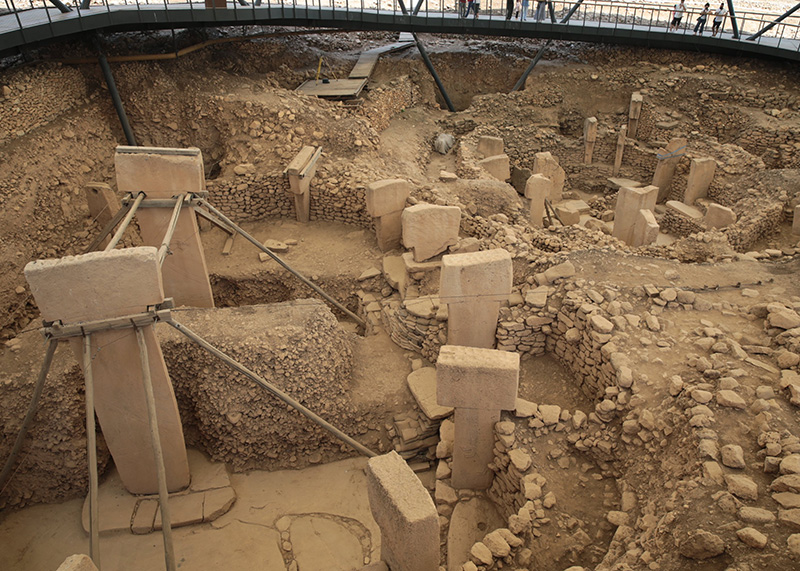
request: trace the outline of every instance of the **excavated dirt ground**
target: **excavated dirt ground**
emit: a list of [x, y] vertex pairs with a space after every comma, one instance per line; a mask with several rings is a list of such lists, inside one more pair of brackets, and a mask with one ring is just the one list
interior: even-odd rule
[[[176, 61], [115, 64], [115, 74], [140, 144], [201, 147], [212, 189], [238, 179], [235, 168], [245, 164], [262, 173], [280, 171], [310, 134], [326, 150], [322, 180], [331, 188], [359, 189], [376, 179], [401, 177], [412, 181], [414, 200], [463, 205], [482, 225], [477, 235], [483, 248], [508, 247], [515, 256], [515, 290], [524, 296], [537, 272], [569, 259], [576, 275], [557, 285], [554, 300], [571, 293], [600, 292], [604, 312], [616, 295], [643, 323], [614, 333], [633, 370], [633, 387], [609, 387], [603, 396], [581, 389], [577, 373], [551, 353], [522, 356], [519, 398], [590, 415], [602, 401], [618, 406], [614, 418], [574, 428], [567, 418], [550, 427], [506, 413], [503, 419], [517, 421], [516, 438], [558, 502], [536, 519], [527, 555], [516, 551], [503, 568], [561, 571], [575, 565], [601, 570], [783, 571], [800, 566], [800, 515], [777, 505], [769, 490], [777, 474], [765, 468], [767, 458], [790, 458], [800, 453], [798, 405], [781, 382], [798, 372], [798, 336], [766, 324], [769, 303], [780, 303], [791, 313], [800, 309], [799, 236], [791, 234], [791, 212], [800, 199], [800, 73], [790, 65], [676, 52], [555, 44], [521, 92], [506, 96], [540, 42], [425, 37], [435, 65], [460, 112], [451, 115], [440, 108], [435, 87], [415, 51], [398, 53], [380, 60], [360, 108], [302, 98], [290, 91], [315, 72], [319, 55], [338, 76], [345, 75], [362, 50], [391, 41], [389, 34], [334, 34], [257, 40], [201, 50]], [[3, 456], [9, 448], [26, 405], [35, 371], [20, 370], [20, 362], [35, 361], [37, 311], [21, 272], [28, 260], [79, 253], [99, 229], [87, 215], [82, 186], [89, 181], [113, 182], [113, 150], [123, 139], [97, 69], [48, 62], [59, 55], [55, 49], [41, 51], [43, 61], [2, 71], [0, 109], [0, 272]], [[583, 119], [595, 115], [604, 130], [625, 124], [631, 91], [646, 96], [639, 143], [651, 151], [678, 134], [688, 136], [699, 156], [714, 156], [719, 165], [712, 196], [748, 221], [769, 206], [771, 218], [742, 249], [725, 232], [706, 232], [634, 251], [597, 230], [526, 227], [526, 201], [497, 181], [441, 183], [440, 171], [463, 172], [463, 155], [433, 153], [432, 142], [440, 132], [453, 133], [464, 147], [478, 133], [503, 137], [514, 168], [531, 168], [533, 152], [552, 151], [568, 173], [567, 191], [587, 200], [596, 214], [613, 207], [614, 193], [605, 187], [610, 165], [605, 152], [590, 166], [581, 164]], [[230, 475], [240, 500], [219, 522], [184, 528], [175, 534], [182, 568], [352, 569], [378, 559], [380, 539], [368, 508], [360, 459], [333, 463], [291, 472], [252, 472]], [[359, 275], [383, 263], [370, 228], [323, 218], [303, 226], [284, 216], [242, 222], [258, 239], [289, 242], [285, 259], [355, 311], [365, 290], [381, 298], [396, 295], [382, 278], [359, 283]], [[53, 569], [68, 554], [88, 549], [79, 519], [85, 482], [61, 482], [46, 495], [2, 492], [0, 568]], [[374, 414], [364, 432], [381, 451], [390, 447], [394, 415], [416, 409], [405, 380], [412, 368], [428, 364], [418, 352], [399, 348], [380, 327], [374, 335], [352, 336], [353, 367], [346, 398]], [[231, 255], [221, 254], [226, 235], [214, 228], [201, 233], [219, 306], [273, 303], [308, 297], [309, 292], [272, 261], [262, 262], [252, 246], [237, 238]], [[120, 534], [107, 538], [104, 569], [154, 568], [161, 562], [159, 537]], [[420, 475], [439, 504], [445, 546], [449, 527], [468, 525], [456, 520], [445, 482], [430, 470]], [[158, 51], [164, 40], [156, 34], [112, 38], [111, 52]], [[75, 451], [74, 463], [85, 463], [85, 436], [74, 418], [63, 429], [71, 434], [43, 445]], [[708, 461], [723, 463], [725, 474], [746, 475], [759, 490], [753, 499], [709, 472]], [[58, 417], [58, 406], [77, 409], [83, 393], [77, 380], [72, 388], [48, 387], [58, 395], [44, 412]], [[748, 402], [744, 410], [705, 403], [704, 394], [732, 386]], [[731, 468], [707, 442], [743, 447], [744, 467]], [[652, 174], [652, 161], [624, 162], [621, 176], [646, 181]], [[408, 81], [408, 105], [375, 103], [399, 81]], [[672, 288], [693, 290], [709, 304], [667, 305]], [[716, 539], [698, 547], [690, 541], [698, 529], [715, 535], [725, 549], [716, 554]], [[252, 127], [250, 112], [258, 107], [272, 134]], [[491, 529], [461, 531], [477, 542]], [[179, 36], [187, 44], [203, 39], [199, 31]], [[664, 298], [641, 290], [646, 283], [657, 286]], [[678, 179], [684, 184], [689, 164], [679, 166]], [[43, 500], [63, 503], [19, 508]], [[744, 517], [742, 507], [762, 510]]]

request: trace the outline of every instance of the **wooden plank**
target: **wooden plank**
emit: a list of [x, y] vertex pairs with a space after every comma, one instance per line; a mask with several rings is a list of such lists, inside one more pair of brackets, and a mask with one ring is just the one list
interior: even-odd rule
[[297, 91], [309, 95], [321, 97], [330, 97], [334, 98], [353, 97], [357, 96], [367, 83], [367, 79], [331, 79], [327, 84], [320, 81], [308, 80], [298, 87]]
[[364, 78], [368, 78], [377, 63], [380, 54], [376, 53], [370, 53], [366, 52], [361, 54], [358, 61], [349, 75], [349, 79]]

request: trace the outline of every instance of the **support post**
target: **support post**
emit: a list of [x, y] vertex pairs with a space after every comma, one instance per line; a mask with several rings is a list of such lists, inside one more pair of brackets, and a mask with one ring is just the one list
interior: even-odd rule
[[174, 234], [180, 212], [188, 195], [182, 193], [176, 200], [171, 219], [168, 228], [158, 252], [160, 265], [162, 265], [166, 257], [170, 243]]
[[412, 33], [418, 49], [423, 60], [426, 66], [433, 77], [436, 84], [450, 112], [454, 112], [456, 111], [443, 84], [442, 83], [430, 59], [424, 46], [418, 38], [416, 32]]
[[512, 89], [511, 92], [517, 91], [523, 87], [527, 78], [541, 59], [545, 52], [552, 43], [552, 40], [548, 40], [545, 45], [541, 47], [528, 67]]
[[419, 12], [424, 1], [425, 0], [418, 0], [418, 1], [416, 5], [413, 10], [413, 15], [416, 16]]
[[547, 4], [550, 17], [552, 23], [556, 23], [557, 21], [554, 8], [553, 3], [552, 1], [548, 1]]
[[776, 25], [791, 15], [800, 8], [800, 2], [798, 4], [770, 23], [754, 34], [746, 38], [746, 40], [751, 41], [755, 40], [765, 33], [771, 29]]
[[739, 32], [733, 2], [733, 0], [727, 0], [728, 7], [729, 11], [729, 15], [731, 20], [732, 30], [732, 35], [734, 39], [739, 39]]
[[67, 13], [72, 11], [70, 7], [65, 5], [59, 0], [48, 0], [62, 13]]
[[285, 269], [294, 275], [314, 291], [320, 295], [326, 300], [353, 319], [360, 325], [366, 326], [364, 320], [359, 317], [330, 296], [315, 284], [296, 271], [273, 252], [237, 225], [221, 212], [205, 200], [201, 198], [196, 201], [219, 218], [234, 230], [262, 251], [266, 253]]
[[88, 253], [94, 251], [128, 213], [132, 207], [132, 203], [123, 204], [123, 205], [101, 231], [100, 233], [86, 249], [84, 253]]
[[129, 211], [126, 214], [125, 218], [107, 246], [105, 247], [104, 251], [108, 251], [114, 249], [117, 244], [121, 239], [139, 207], [146, 195], [141, 191], [137, 196]]
[[96, 435], [94, 400], [94, 387], [92, 367], [91, 342], [91, 335], [83, 335], [83, 364], [85, 383], [86, 432], [87, 438], [87, 454], [89, 477], [89, 520], [90, 542], [90, 555], [95, 565], [100, 569], [99, 536], [98, 475], [97, 466]]
[[[137, 146], [136, 140], [130, 125], [118, 91], [115, 82], [111, 69], [104, 51], [97, 36], [93, 39], [98, 55], [98, 60], [107, 85], [124, 133], [129, 146]], [[89, 0], [85, 0], [80, 7], [84, 9], [88, 8]]]
[[171, 527], [171, 517], [169, 505], [169, 493], [167, 487], [166, 473], [159, 431], [154, 393], [150, 370], [150, 364], [144, 335], [141, 328], [135, 327], [136, 336], [139, 349], [142, 374], [149, 424], [150, 433], [157, 473], [159, 498], [159, 502], [161, 513], [165, 558], [167, 571], [176, 571], [176, 567]]
[[577, 1], [568, 12], [562, 19], [560, 23], [567, 23], [580, 6], [582, 4], [583, 0], [577, 0]]
[[242, 374], [299, 412], [336, 437], [367, 457], [373, 457], [378, 455], [353, 439], [337, 428], [332, 425], [296, 400], [279, 389], [243, 365], [233, 359], [184, 326], [170, 319], [165, 322], [199, 345], [207, 351], [221, 360], [230, 367]]
[[48, 344], [47, 351], [36, 382], [31, 402], [21, 427], [11, 451], [0, 474], [0, 489], [3, 489], [10, 475], [31, 424], [35, 416], [42, 391], [48, 373], [57, 347], [57, 340], [51, 339]]

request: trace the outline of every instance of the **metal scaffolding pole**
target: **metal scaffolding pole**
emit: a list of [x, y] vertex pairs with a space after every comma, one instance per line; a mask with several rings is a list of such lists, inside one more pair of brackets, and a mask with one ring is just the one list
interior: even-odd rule
[[174, 234], [180, 214], [181, 210], [188, 195], [186, 194], [181, 194], [176, 200], [168, 228], [158, 252], [159, 260], [159, 264], [163, 266], [163, 264], [168, 252], [170, 243]]
[[91, 334], [83, 335], [83, 369], [85, 380], [85, 404], [86, 420], [87, 454], [89, 477], [89, 498], [88, 502], [89, 510], [90, 556], [95, 565], [100, 569], [99, 532], [98, 478], [97, 461], [96, 432], [94, 402], [94, 390], [91, 348]]
[[166, 322], [210, 353], [220, 359], [230, 367], [242, 374], [305, 416], [330, 433], [367, 457], [373, 457], [377, 454], [364, 446], [319, 416], [296, 400], [279, 389], [243, 365], [233, 359], [181, 324], [170, 319]]
[[570, 20], [572, 16], [577, 10], [580, 6], [582, 4], [583, 0], [577, 0], [577, 1], [568, 12], [562, 19], [560, 23], [566, 23]]
[[739, 32], [733, 2], [733, 0], [727, 0], [731, 22], [732, 28], [732, 34], [734, 39], [739, 39]]
[[72, 11], [72, 9], [64, 4], [59, 0], [48, 0], [62, 13], [67, 13]]
[[114, 248], [121, 239], [124, 233], [134, 216], [142, 201], [146, 196], [144, 192], [140, 192], [137, 196], [126, 216], [109, 243], [105, 248], [104, 251], [108, 251]]
[[512, 93], [520, 89], [524, 86], [525, 82], [528, 77], [540, 60], [549, 46], [551, 45], [553, 40], [548, 40], [545, 45], [541, 47], [534, 57], [532, 61], [515, 85], [511, 90]]
[[[93, 39], [94, 44], [98, 54], [98, 60], [112, 99], [115, 108], [127, 141], [129, 146], [137, 146], [136, 140], [130, 125], [110, 67], [106, 56], [97, 35]], [[87, 8], [89, 0], [86, 0]], [[85, 9], [84, 5], [80, 6]]]
[[791, 15], [800, 8], [800, 2], [798, 4], [770, 23], [760, 30], [754, 34], [745, 39], [749, 41], [755, 40], [778, 24]]

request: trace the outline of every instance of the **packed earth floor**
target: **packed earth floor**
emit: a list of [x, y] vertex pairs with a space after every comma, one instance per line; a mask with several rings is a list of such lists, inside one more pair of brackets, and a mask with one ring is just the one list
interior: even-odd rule
[[[397, 40], [389, 33], [274, 35], [285, 30], [253, 29], [257, 37], [213, 45], [172, 60], [113, 63], [116, 82], [139, 145], [201, 149], [210, 201], [368, 323], [361, 329], [252, 246], [212, 226], [200, 228], [217, 309], [177, 308], [178, 318], [374, 451], [401, 453], [430, 492], [440, 517], [441, 569], [779, 571], [800, 568], [800, 74], [788, 64], [679, 52], [554, 43], [521, 90], [509, 93], [542, 41], [423, 37], [457, 111], [449, 114], [416, 50], [383, 55], [358, 100], [319, 100], [293, 91], [321, 67], [325, 77], [346, 77], [361, 52]], [[205, 493], [200, 516], [174, 531], [180, 569], [380, 570], [381, 535], [368, 507], [364, 458], [164, 327], [157, 330], [181, 413], [193, 474], [192, 490]], [[0, 393], [0, 458], [6, 459], [20, 427], [44, 352], [38, 311], [21, 270], [30, 260], [81, 254], [103, 226], [89, 213], [84, 187], [94, 181], [115, 187], [114, 151], [125, 140], [98, 67], [59, 60], [67, 53], [92, 58], [86, 45], [41, 48], [26, 62], [6, 60], [0, 75]], [[496, 426], [492, 485], [485, 491], [458, 490], [451, 485], [452, 418], [431, 412], [430, 396], [409, 390], [434, 377], [437, 355], [447, 339], [447, 310], [437, 297], [442, 254], [505, 249], [513, 258], [513, 288], [500, 310], [495, 347], [521, 354], [518, 400]], [[88, 482], [82, 374], [70, 351], [58, 350], [31, 430], [9, 483], [0, 491], [0, 568], [55, 569], [70, 554], [88, 552], [84, 505]], [[404, 179], [411, 188], [407, 203], [459, 207], [459, 234], [427, 263], [414, 263], [405, 249], [381, 252], [364, 189], [385, 179]], [[156, 569], [164, 563], [155, 510], [143, 524], [145, 501], [123, 491], [99, 427], [103, 569]], [[616, 198], [629, 184], [649, 185], [670, 141], [686, 139], [671, 181], [651, 214], [660, 229], [647, 244], [633, 246], [614, 237]], [[526, 185], [542, 152], [549, 152], [564, 172], [561, 218], [532, 224]], [[283, 171], [304, 144], [323, 147], [311, 190], [311, 222], [298, 223]], [[109, 56], [169, 52], [173, 37], [156, 33], [107, 37]], [[706, 195], [683, 207], [693, 161], [709, 157], [717, 166]], [[621, 169], [614, 175], [620, 129], [628, 125], [632, 94], [643, 98], [635, 136], [624, 139]], [[510, 176], [497, 178], [480, 148], [484, 141], [501, 141]], [[180, 46], [239, 35], [242, 30], [179, 32]], [[585, 124], [591, 116], [598, 122], [591, 161], [585, 161]], [[127, 247], [142, 243], [134, 224], [122, 240]], [[444, 154], [434, 148], [443, 133], [454, 143]], [[725, 225], [710, 224], [711, 211], [727, 215]]]

